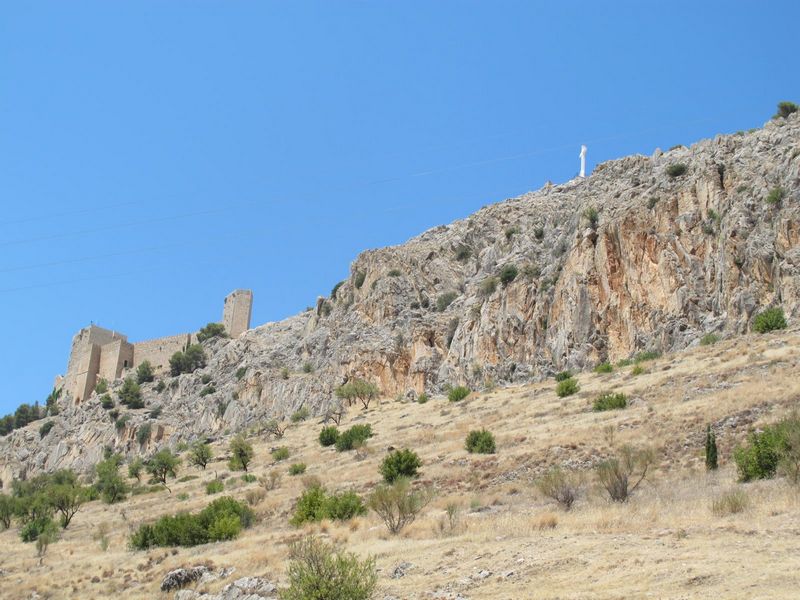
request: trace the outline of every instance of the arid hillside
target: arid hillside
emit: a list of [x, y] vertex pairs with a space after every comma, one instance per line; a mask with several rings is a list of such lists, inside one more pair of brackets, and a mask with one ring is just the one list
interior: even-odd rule
[[[284, 587], [288, 543], [311, 531], [335, 541], [361, 556], [375, 555], [379, 572], [378, 599], [669, 598], [796, 598], [800, 580], [800, 494], [783, 477], [739, 485], [730, 454], [750, 430], [776, 421], [798, 407], [800, 396], [800, 330], [794, 327], [782, 333], [740, 335], [599, 374], [586, 371], [575, 375], [581, 389], [571, 396], [557, 397], [554, 379], [475, 392], [457, 403], [435, 394], [424, 405], [402, 397], [374, 401], [367, 410], [351, 406], [340, 427], [367, 422], [376, 434], [359, 451], [340, 452], [317, 443], [322, 420], [313, 417], [290, 426], [280, 441], [261, 433], [250, 437], [256, 453], [249, 471], [259, 477], [280, 473], [276, 487], [268, 491], [228, 470], [226, 441], [213, 446], [217, 458], [204, 470], [183, 465], [170, 486], [111, 505], [93, 500], [77, 513], [62, 539], [50, 546], [40, 565], [34, 544], [22, 544], [16, 526], [0, 534], [0, 595], [5, 598], [79, 598], [83, 599], [196, 598], [194, 592], [160, 593], [161, 579], [172, 569], [202, 564], [236, 570], [224, 577], [188, 589], [214, 592], [240, 577], [258, 576]], [[346, 522], [329, 521], [294, 528], [289, 523], [296, 501], [312, 477], [331, 490], [353, 490], [365, 497], [380, 480], [379, 466], [389, 447], [417, 450], [423, 462], [417, 486], [432, 484], [437, 494], [413, 524], [391, 536], [374, 511]], [[233, 541], [176, 549], [128, 550], [129, 535], [141, 524], [176, 511], [201, 509], [214, 497], [206, 494], [206, 484], [216, 477], [225, 478], [225, 493], [252, 502], [258, 521]], [[627, 503], [611, 502], [596, 480], [595, 465], [618, 452], [626, 444], [654, 449], [657, 462]], [[552, 465], [580, 473], [584, 482], [569, 512], [541, 494], [534, 482]], [[463, 445], [469, 431], [484, 428], [494, 433], [496, 454], [468, 454]], [[720, 470], [708, 473], [704, 467], [703, 448], [707, 423], [713, 427], [719, 446]], [[628, 407], [604, 412], [592, 411], [592, 402], [603, 392], [626, 393]], [[733, 509], [715, 503], [733, 490], [741, 501]], [[270, 450], [286, 445], [290, 458], [275, 462]], [[289, 464], [306, 463], [304, 475], [289, 476]]]

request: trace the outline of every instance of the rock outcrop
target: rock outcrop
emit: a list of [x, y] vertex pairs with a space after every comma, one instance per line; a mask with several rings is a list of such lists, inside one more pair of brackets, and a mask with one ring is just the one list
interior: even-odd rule
[[[39, 470], [71, 467], [86, 471], [108, 446], [130, 455], [204, 436], [221, 436], [246, 428], [268, 417], [286, 417], [303, 405], [320, 415], [334, 402], [334, 388], [355, 376], [376, 382], [387, 397], [408, 396], [457, 384], [476, 386], [544, 377], [559, 369], [586, 367], [603, 360], [617, 360], [642, 350], [676, 351], [696, 343], [705, 332], [733, 335], [747, 330], [756, 311], [780, 304], [790, 319], [800, 316], [800, 115], [795, 114], [752, 132], [721, 136], [650, 156], [631, 156], [599, 165], [589, 178], [573, 180], [486, 207], [466, 219], [432, 229], [402, 245], [364, 252], [352, 263], [351, 276], [312, 309], [279, 322], [262, 325], [236, 339], [207, 341], [208, 367], [198, 372], [165, 380], [166, 388], [158, 393], [154, 384], [144, 385], [147, 409], [130, 412], [130, 420], [117, 428], [94, 396], [76, 407], [66, 397], [52, 431], [40, 440], [36, 424], [14, 432], [0, 440], [0, 476], [4, 483]], [[145, 421], [151, 424], [150, 437], [140, 445], [136, 435]], [[200, 379], [205, 374], [213, 383], [213, 391]], [[160, 416], [149, 418], [154, 407], [161, 407]]]

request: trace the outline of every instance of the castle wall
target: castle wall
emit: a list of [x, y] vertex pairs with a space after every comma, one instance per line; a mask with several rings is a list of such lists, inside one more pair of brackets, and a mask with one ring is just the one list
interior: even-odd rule
[[252, 305], [252, 291], [248, 290], [235, 290], [225, 298], [223, 312], [223, 324], [228, 335], [232, 338], [236, 338], [250, 328]]
[[133, 347], [133, 360], [132, 367], [135, 368], [145, 361], [149, 361], [156, 372], [168, 370], [169, 366], [169, 360], [174, 353], [182, 350], [192, 342], [192, 334], [181, 334], [140, 342], [136, 342]]
[[105, 379], [110, 382], [116, 380], [121, 376], [123, 369], [132, 367], [134, 360], [134, 345], [124, 340], [120, 339], [101, 346], [101, 352], [99, 370], [99, 377]]
[[92, 325], [80, 330], [73, 338], [67, 371], [64, 380], [64, 390], [77, 402], [84, 400], [93, 391], [99, 369], [101, 352], [99, 347], [117, 340], [127, 340], [126, 336], [113, 331]]

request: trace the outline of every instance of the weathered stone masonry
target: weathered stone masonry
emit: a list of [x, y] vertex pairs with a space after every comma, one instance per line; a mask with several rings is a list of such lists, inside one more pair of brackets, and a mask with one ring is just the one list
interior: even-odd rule
[[[75, 403], [79, 403], [91, 395], [99, 379], [113, 381], [120, 378], [147, 360], [158, 374], [169, 368], [169, 359], [174, 353], [184, 349], [196, 340], [196, 335], [187, 333], [134, 343], [128, 342], [126, 335], [94, 325], [80, 329], [73, 339], [66, 375], [56, 379], [63, 382], [63, 390]], [[225, 298], [223, 313], [223, 324], [227, 333], [232, 337], [237, 337], [250, 328], [252, 304], [252, 292], [248, 290], [235, 290]]]

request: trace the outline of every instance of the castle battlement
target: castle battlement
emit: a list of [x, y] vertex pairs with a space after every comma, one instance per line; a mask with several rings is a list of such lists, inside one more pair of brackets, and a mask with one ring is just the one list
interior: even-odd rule
[[[168, 371], [170, 357], [176, 352], [181, 351], [191, 344], [197, 341], [196, 334], [187, 333], [131, 343], [125, 335], [93, 324], [80, 330], [73, 338], [66, 374], [56, 379], [75, 403], [79, 403], [91, 395], [99, 379], [104, 379], [110, 382], [121, 378], [147, 360], [157, 374]], [[230, 338], [238, 337], [250, 328], [253, 295], [251, 290], [235, 290], [225, 298], [222, 323]]]

